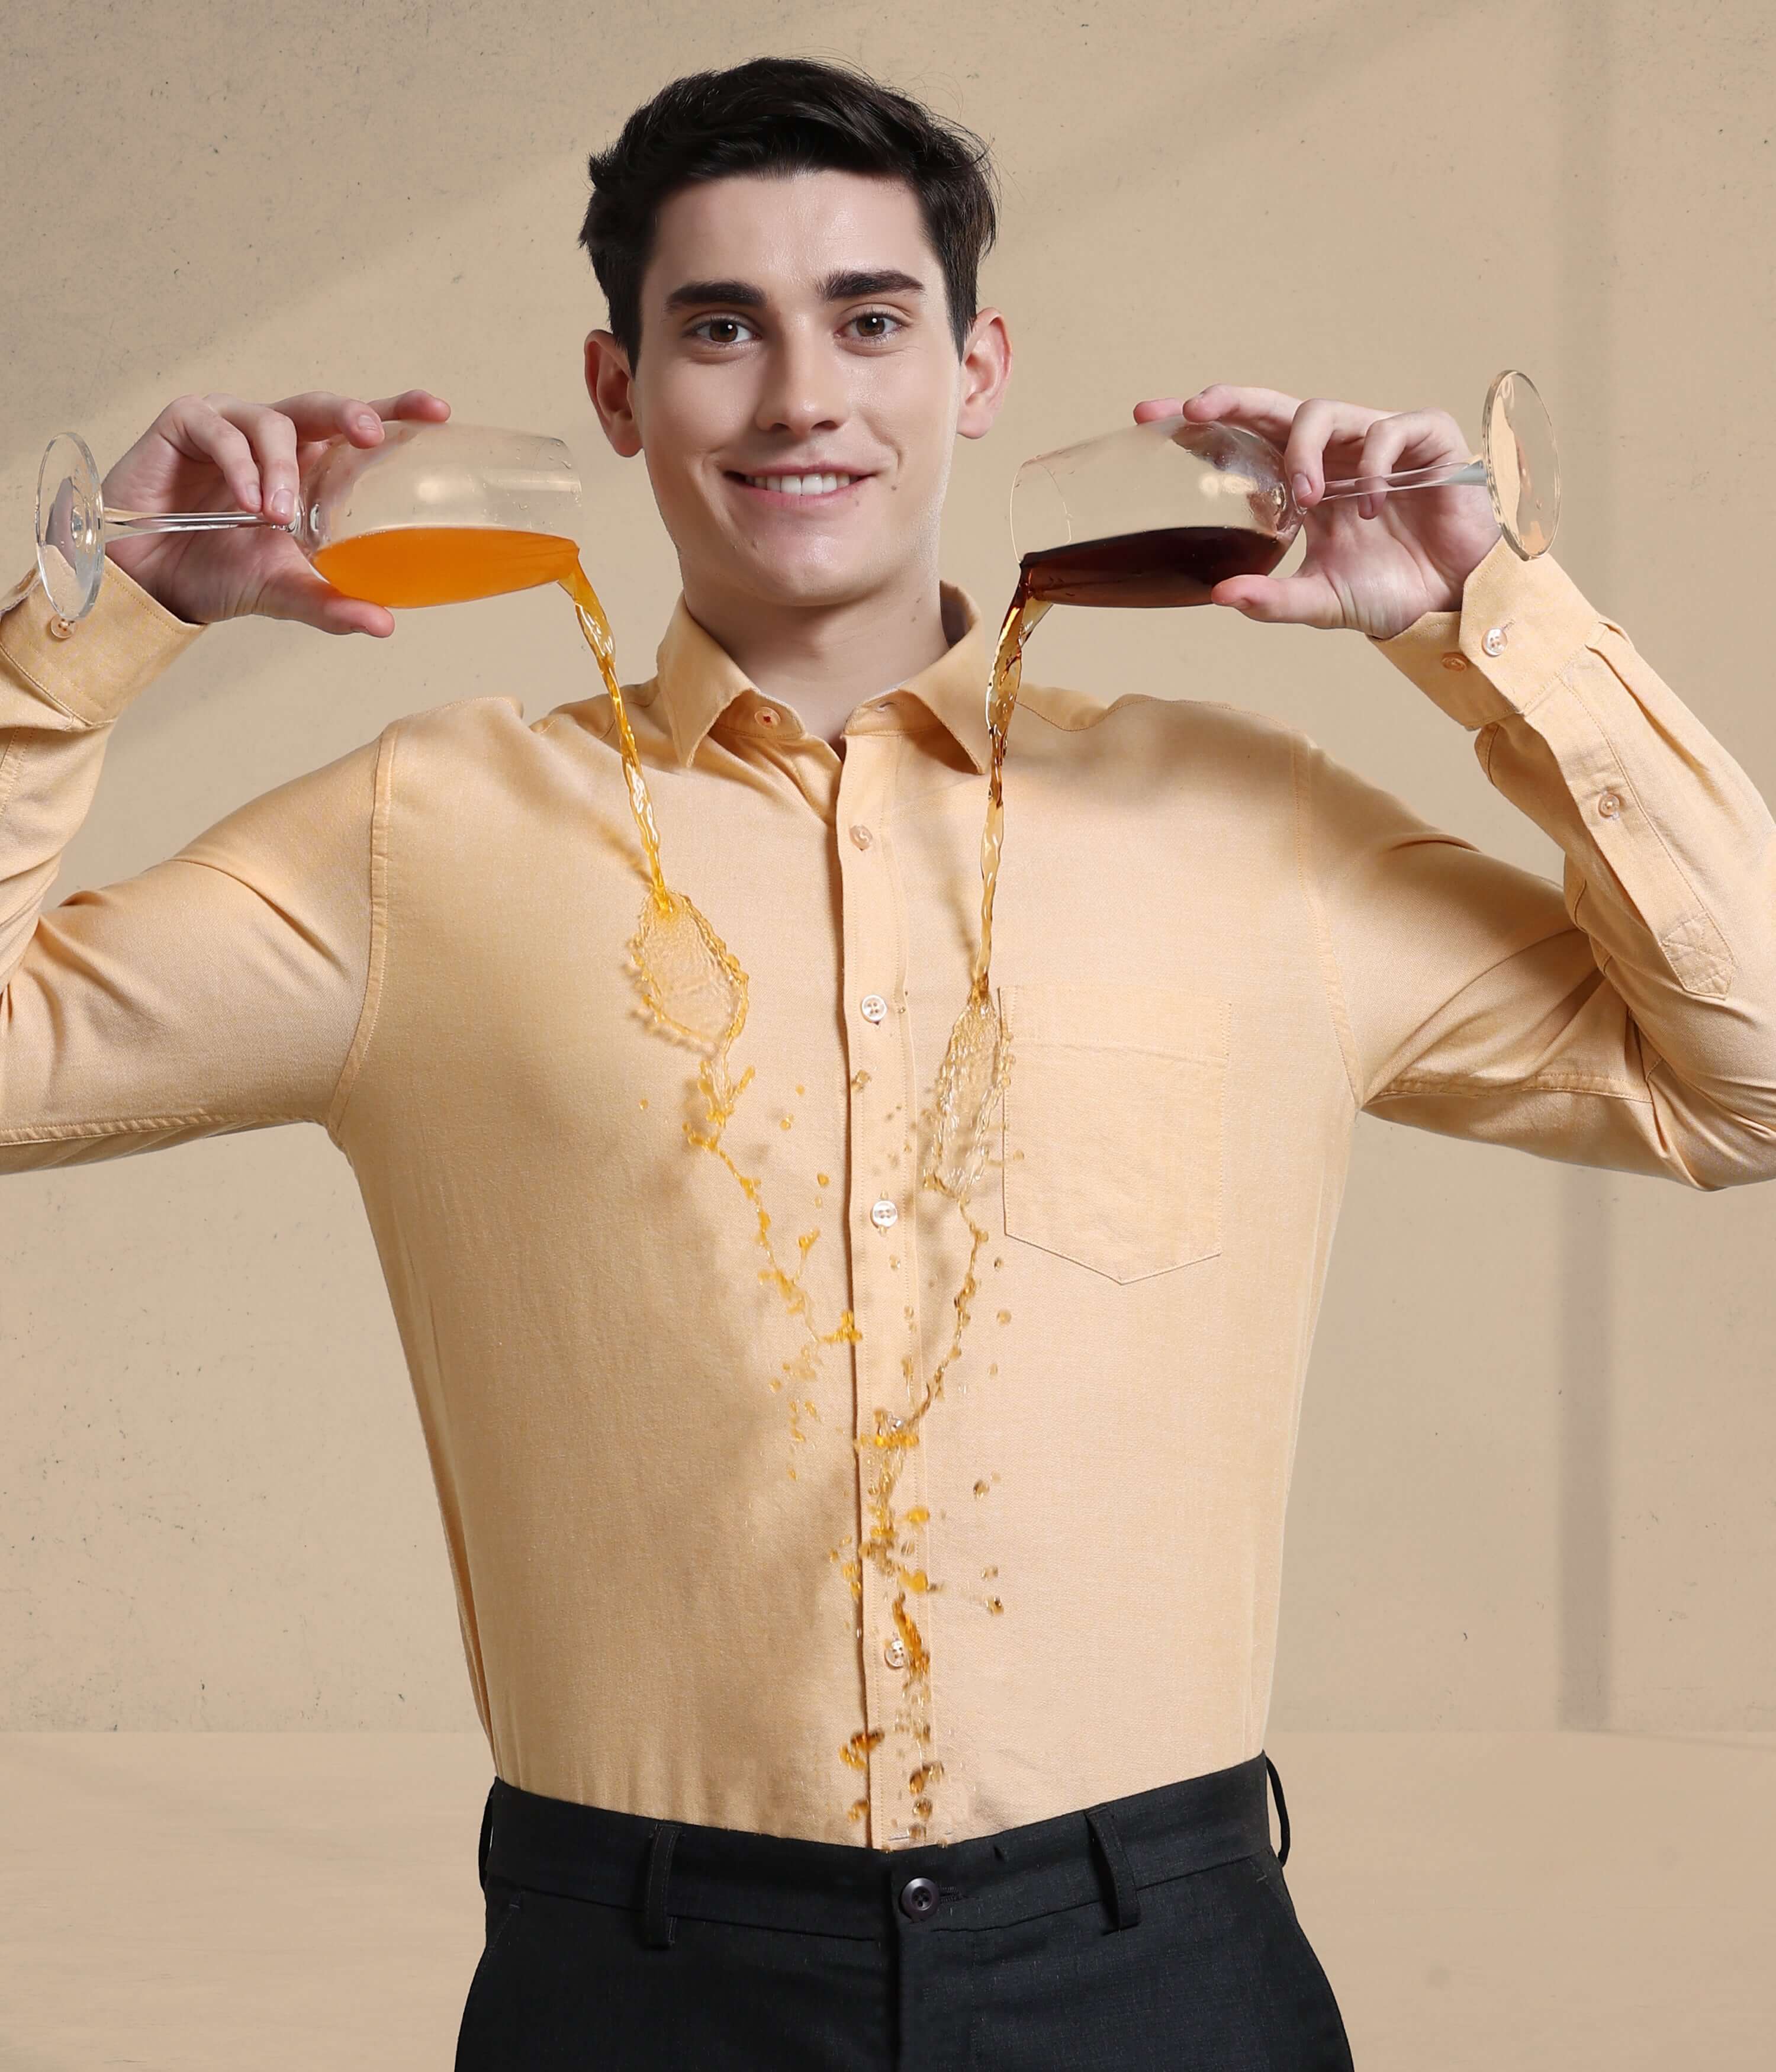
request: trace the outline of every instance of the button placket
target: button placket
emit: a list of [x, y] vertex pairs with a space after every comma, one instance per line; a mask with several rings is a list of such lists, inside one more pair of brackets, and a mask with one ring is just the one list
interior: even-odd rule
[[[904, 1309], [917, 1282], [913, 1220], [901, 1202], [905, 1169], [890, 1164], [914, 1107], [906, 1028], [896, 1005], [906, 935], [896, 875], [885, 858], [889, 795], [902, 742], [894, 734], [871, 728], [851, 733], [841, 765], [836, 823], [844, 837], [837, 845], [842, 904], [845, 1021], [852, 1080], [850, 1188], [848, 1211], [853, 1307], [861, 1337], [853, 1349], [858, 1519], [865, 1538], [874, 1523], [869, 1486], [884, 1472], [883, 1449], [874, 1445], [879, 1410], [884, 1424], [904, 1412], [906, 1384], [899, 1366], [906, 1341]], [[858, 1614], [867, 1726], [887, 1734], [870, 1755], [867, 1774], [870, 1844], [882, 1848], [907, 1824], [903, 1789], [906, 1741], [891, 1732], [892, 1720], [904, 1709], [907, 1650], [893, 1617], [893, 1592], [876, 1565], [860, 1554]], [[916, 1449], [901, 1459], [892, 1502], [897, 1514], [917, 1503], [923, 1480]]]

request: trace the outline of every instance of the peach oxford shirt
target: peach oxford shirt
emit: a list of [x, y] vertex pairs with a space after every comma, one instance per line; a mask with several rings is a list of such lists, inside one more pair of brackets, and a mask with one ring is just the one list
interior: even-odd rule
[[[1711, 1190], [1776, 1176], [1776, 824], [1735, 760], [1550, 557], [1523, 565], [1502, 541], [1469, 578], [1462, 603], [1376, 647], [1474, 740], [1486, 777], [1564, 851], [1560, 886], [1438, 830], [1285, 725], [1226, 704], [1026, 685], [1012, 738], [994, 974], [1016, 1060], [976, 1211], [989, 1231], [963, 1350], [904, 1459], [892, 1563], [857, 1561], [874, 1446], [950, 1337], [967, 1235], [950, 1202], [917, 1186], [919, 1124], [975, 944], [990, 636], [964, 592], [943, 586], [949, 652], [900, 686], [861, 684], [842, 758], [747, 679], [680, 602], [631, 706], [672, 882], [698, 902], [751, 977], [751, 1012], [734, 1059], [756, 1070], [727, 1133], [783, 1242], [813, 1230], [804, 1281], [822, 1330], [851, 1309], [861, 1336], [804, 1363], [734, 1176], [686, 1139], [697, 1057], [648, 1025], [626, 954], [645, 888], [606, 695], [582, 695], [529, 722], [516, 696], [479, 696], [407, 715], [346, 756], [266, 791], [140, 875], [43, 906], [118, 719], [196, 637], [112, 565], [94, 612], [58, 640], [38, 590], [0, 621], [0, 1171], [112, 1158], [281, 1123], [323, 1127], [356, 1175], [398, 1324], [440, 1502], [471, 1685], [499, 1775], [530, 1791], [639, 1815], [881, 1848], [976, 1836], [1240, 1762], [1261, 1748], [1272, 1684], [1285, 1515], [1303, 1383], [1358, 1113]], [[914, 1737], [910, 1682], [923, 1676], [928, 1741]]]

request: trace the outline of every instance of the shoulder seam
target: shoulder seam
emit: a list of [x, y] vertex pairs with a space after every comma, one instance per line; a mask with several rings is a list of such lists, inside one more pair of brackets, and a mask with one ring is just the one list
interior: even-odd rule
[[1360, 1112], [1363, 1106], [1355, 1044], [1312, 863], [1311, 825], [1308, 794], [1311, 779], [1301, 755], [1301, 736], [1293, 729], [1287, 730], [1294, 799], [1298, 878], [1314, 929], [1322, 974], [1322, 993], [1355, 1110]]
[[10, 729], [0, 734], [0, 741], [5, 742], [4, 752], [0, 754], [0, 814], [3, 814], [24, 760], [20, 729]]
[[[1126, 705], [1137, 703], [1161, 706], [1183, 701], [1161, 698], [1149, 693], [1127, 693], [1108, 704], [1094, 701], [1097, 708], [1072, 724], [1044, 709], [1030, 697], [1029, 689], [1020, 693], [1019, 709], [1059, 731], [1075, 733], [1090, 730]], [[1030, 687], [1039, 696], [1044, 689], [1057, 690], [1070, 696], [1078, 696], [1067, 687], [1057, 685], [1037, 685]]]
[[344, 1112], [354, 1091], [373, 1034], [381, 1001], [388, 931], [388, 870], [396, 742], [405, 719], [397, 719], [384, 729], [380, 740], [376, 765], [367, 865], [371, 911], [371, 926], [364, 991], [353, 1035], [323, 1120], [329, 1137], [343, 1149], [339, 1133]]

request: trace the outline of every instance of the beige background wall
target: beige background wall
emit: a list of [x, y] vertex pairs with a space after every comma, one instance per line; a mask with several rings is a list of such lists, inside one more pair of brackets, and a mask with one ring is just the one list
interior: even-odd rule
[[[51, 431], [81, 430], [105, 468], [177, 392], [438, 389], [461, 417], [565, 435], [588, 480], [588, 553], [630, 677], [647, 674], [677, 582], [642, 470], [609, 454], [579, 379], [580, 340], [604, 307], [577, 245], [586, 153], [674, 72], [775, 51], [850, 57], [988, 136], [1005, 178], [1004, 228], [982, 293], [1008, 313], [1019, 360], [995, 433], [956, 454], [946, 564], [994, 615], [1012, 579], [1005, 498], [1022, 456], [1128, 421], [1134, 401], [1231, 378], [1397, 408], [1445, 405], [1474, 434], [1487, 378], [1507, 363], [1538, 378], [1560, 426], [1568, 491], [1557, 555], [1776, 801], [1776, 715], [1766, 635], [1771, 549], [1770, 28], [1758, 0], [1696, 9], [1595, 0], [1228, 6], [1175, 0], [709, 5], [274, 1], [251, 8], [72, 0], [9, 18], [1, 178], [0, 587], [27, 566], [37, 456]], [[1275, 1727], [1776, 1729], [1775, 1188], [1710, 1195], [1363, 1121], [1309, 1379], [1289, 1530]], [[319, 1130], [283, 1128], [0, 1185], [0, 1729], [473, 1728], [442, 1540], [397, 1338], [352, 1175]], [[512, 689], [532, 719], [587, 689], [572, 615], [536, 594], [404, 618], [386, 644], [253, 621], [212, 632], [119, 724], [93, 810], [51, 898], [146, 868], [251, 795], [347, 751], [407, 709]], [[1278, 714], [1446, 827], [1558, 882], [1558, 851], [1486, 784], [1467, 737], [1351, 636], [1249, 624], [1227, 614], [1056, 613], [1040, 634], [1044, 678], [1226, 700]]]

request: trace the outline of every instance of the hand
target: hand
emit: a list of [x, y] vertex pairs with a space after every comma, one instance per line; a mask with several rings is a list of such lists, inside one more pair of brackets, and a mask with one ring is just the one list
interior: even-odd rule
[[1186, 400], [1150, 400], [1134, 406], [1137, 421], [1181, 413], [1193, 422], [1224, 421], [1254, 432], [1281, 449], [1297, 502], [1305, 511], [1305, 557], [1291, 577], [1239, 576], [1217, 583], [1209, 599], [1260, 620], [1355, 630], [1382, 639], [1403, 631], [1426, 612], [1460, 610], [1466, 578], [1502, 535], [1483, 484], [1445, 486], [1392, 495], [1385, 487], [1314, 508], [1327, 480], [1472, 458], [1471, 450], [1452, 415], [1429, 409], [1394, 414], [1319, 397], [1304, 402], [1268, 388], [1214, 384]]
[[[382, 439], [384, 418], [439, 421], [449, 415], [450, 405], [422, 388], [368, 404], [328, 392], [310, 392], [262, 406], [221, 392], [181, 397], [170, 404], [103, 479], [102, 495], [106, 508], [145, 512], [241, 509], [286, 521], [295, 512], [300, 477], [324, 441], [343, 432], [357, 446], [374, 446]], [[384, 638], [394, 631], [394, 615], [384, 606], [347, 597], [320, 576], [288, 533], [269, 528], [245, 527], [215, 531], [118, 536], [106, 547], [109, 557], [176, 617], [196, 625], [251, 614], [300, 621], [331, 633], [363, 632]]]

